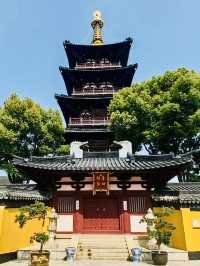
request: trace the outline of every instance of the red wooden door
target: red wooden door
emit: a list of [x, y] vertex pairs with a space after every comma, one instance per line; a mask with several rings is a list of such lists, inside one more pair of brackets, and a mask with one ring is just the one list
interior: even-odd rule
[[118, 205], [118, 201], [114, 199], [87, 199], [85, 200], [84, 201], [84, 208], [83, 219], [84, 217], [83, 223], [84, 231], [98, 232], [103, 231], [119, 231], [120, 229], [119, 214]]

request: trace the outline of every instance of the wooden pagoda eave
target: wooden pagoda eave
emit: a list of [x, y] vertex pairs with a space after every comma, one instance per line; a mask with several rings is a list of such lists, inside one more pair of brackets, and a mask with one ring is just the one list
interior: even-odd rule
[[[100, 102], [99, 101], [105, 102], [107, 100], [108, 102], [111, 98], [112, 100], [112, 96], [105, 95], [99, 96], [83, 96], [85, 97], [77, 96], [70, 96], [62, 94], [55, 94], [55, 98], [58, 100], [60, 100], [64, 102], [65, 103], [73, 103], [73, 102], [77, 104], [78, 102], [82, 102], [84, 98], [84, 101], [92, 101], [92, 102], [96, 101]], [[85, 103], [88, 104], [88, 102]]]
[[78, 70], [62, 67], [59, 68], [67, 89], [68, 93], [68, 95], [72, 95], [73, 88], [79, 87], [84, 83], [95, 83], [108, 82], [112, 83], [114, 87], [116, 86], [117, 88], [121, 87], [128, 87], [131, 85], [133, 77], [137, 68], [137, 64], [133, 64], [135, 65], [130, 65], [125, 67], [119, 68], [102, 69]]
[[127, 38], [125, 41], [118, 43], [109, 44], [105, 44], [97, 46], [91, 45], [87, 45], [73, 44], [68, 41], [64, 41], [63, 46], [64, 44], [65, 51], [68, 58], [70, 68], [74, 68], [76, 64], [77, 60], [78, 61], [94, 58], [100, 58], [104, 57], [109, 58], [112, 60], [118, 60], [121, 62], [122, 66], [126, 66], [127, 65], [130, 48], [133, 41], [131, 38]]
[[[91, 109], [93, 106], [94, 108], [96, 107], [105, 109], [105, 106], [109, 105], [110, 101], [113, 98], [109, 96], [103, 97], [84, 97], [84, 101], [83, 102], [83, 98], [79, 97], [68, 96], [64, 95], [60, 95], [56, 94], [55, 97], [62, 111], [67, 117], [74, 113], [78, 113], [78, 109], [82, 108], [83, 109]], [[77, 106], [79, 107], [77, 110]]]
[[[103, 97], [88, 97], [84, 98], [84, 102], [82, 97], [76, 97], [72, 96], [60, 95], [56, 94], [55, 97], [61, 109], [67, 125], [69, 122], [69, 117], [73, 115], [78, 117], [80, 114], [81, 110], [88, 109], [88, 105], [91, 110], [92, 106], [94, 108], [101, 108], [106, 110], [105, 107], [105, 105], [109, 105], [110, 101], [113, 98], [109, 96]], [[78, 109], [77, 107], [78, 105]]]
[[[94, 138], [94, 134], [97, 139], [102, 140], [106, 139], [113, 140], [114, 136], [114, 134], [109, 127], [105, 127], [101, 128], [93, 127], [84, 128], [80, 127], [69, 127], [71, 128], [67, 128], [64, 135], [67, 143], [70, 143], [75, 140], [78, 139], [81, 141], [87, 141]], [[84, 135], [83, 133], [84, 131]]]

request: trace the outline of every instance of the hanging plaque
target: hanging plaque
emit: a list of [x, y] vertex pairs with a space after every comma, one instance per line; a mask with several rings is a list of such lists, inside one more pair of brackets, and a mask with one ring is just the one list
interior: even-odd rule
[[109, 172], [94, 172], [93, 175], [93, 195], [95, 195], [97, 191], [103, 192], [101, 191], [106, 191], [106, 194], [109, 195]]

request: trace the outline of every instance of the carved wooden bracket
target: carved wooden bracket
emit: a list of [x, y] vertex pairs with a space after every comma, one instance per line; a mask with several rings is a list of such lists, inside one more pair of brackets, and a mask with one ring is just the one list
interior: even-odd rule
[[121, 182], [122, 183], [118, 183], [117, 185], [120, 189], [125, 190], [131, 187], [131, 183]]
[[72, 188], [73, 188], [77, 191], [79, 191], [86, 186], [85, 185], [84, 183], [76, 182], [72, 184], [71, 183]]

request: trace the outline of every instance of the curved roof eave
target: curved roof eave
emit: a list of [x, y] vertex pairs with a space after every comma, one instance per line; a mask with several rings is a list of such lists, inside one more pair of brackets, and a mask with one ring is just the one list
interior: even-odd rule
[[[127, 64], [130, 48], [133, 42], [133, 39], [129, 37], [124, 41], [116, 43], [99, 45], [99, 46], [79, 44], [74, 44], [68, 41], [64, 41], [63, 43], [68, 59], [70, 68], [71, 68], [75, 67], [76, 61], [76, 60], [84, 58], [92, 58], [97, 57], [101, 54], [105, 56], [116, 58], [116, 57], [120, 58], [120, 59], [122, 66], [126, 66]], [[114, 53], [111, 52], [114, 51]]]
[[[33, 157], [27, 160], [23, 158], [14, 158], [13, 163], [16, 167], [24, 167], [27, 169], [38, 169], [54, 171], [87, 171], [96, 170], [117, 171], [115, 172], [125, 171], [136, 172], [141, 173], [146, 171], [150, 173], [152, 170], [155, 174], [162, 169], [174, 169], [178, 168], [180, 169], [192, 164], [192, 159], [190, 156], [174, 157], [172, 158], [160, 157], [160, 159], [152, 159], [150, 155], [144, 159], [143, 157], [133, 155], [130, 159], [125, 158], [113, 157], [107, 157], [106, 153], [97, 159], [96, 157], [88, 157], [80, 159], [76, 159], [72, 157], [66, 156], [56, 156], [51, 158], [47, 157]], [[104, 166], [102, 169], [102, 164]]]
[[72, 69], [64, 67], [59, 67], [62, 76], [66, 86], [69, 95], [70, 95], [74, 86], [79, 83], [81, 79], [83, 80], [87, 79], [87, 82], [95, 82], [97, 78], [102, 80], [101, 81], [103, 82], [108, 81], [112, 83], [114, 84], [112, 85], [117, 85], [118, 83], [123, 81], [122, 87], [127, 87], [131, 86], [132, 80], [138, 65], [139, 64], [133, 64], [135, 65], [131, 65], [124, 67], [120, 68], [104, 69], [96, 69], [92, 70], [90, 69], [86, 70], [76, 69]]
[[[101, 47], [107, 47], [121, 45], [128, 43], [130, 44], [133, 43], [133, 39], [131, 37], [127, 37], [124, 41], [114, 43], [110, 43], [101, 45]], [[72, 43], [68, 40], [65, 40], [63, 43], [63, 45], [69, 46], [84, 47], [88, 48], [91, 47], [96, 47], [92, 44], [82, 44]]]
[[[81, 96], [70, 96], [63, 94], [55, 94], [55, 98], [58, 100], [63, 100], [65, 102], [70, 101], [68, 102], [72, 102], [75, 101], [73, 102], [82, 101], [83, 99], [83, 97]], [[112, 96], [111, 95], [107, 96], [109, 95], [101, 95], [100, 97], [98, 96], [94, 96], [86, 95], [88, 96], [84, 96], [84, 100], [92, 100], [92, 101], [96, 100], [101, 101], [105, 101], [106, 99], [108, 100], [112, 99]]]
[[112, 83], [116, 86], [123, 82], [122, 86], [120, 87], [127, 87], [131, 86], [132, 80], [138, 65], [134, 64], [135, 65], [130, 65], [125, 67], [119, 68], [106, 69], [82, 70], [77, 70], [64, 67], [59, 67], [62, 76], [66, 86], [69, 95], [71, 94], [72, 90], [72, 88], [82, 80], [87, 80], [87, 82], [96, 82], [97, 77], [102, 82], [108, 81]]
[[63, 71], [76, 74], [81, 73], [87, 73], [98, 72], [102, 73], [107, 72], [122, 72], [129, 69], [132, 70], [130, 69], [135, 69], [139, 66], [138, 65], [136, 62], [135, 64], [133, 64], [126, 66], [118, 68], [115, 67], [111, 68], [112, 67], [106, 68], [96, 68], [80, 69], [73, 69], [66, 67], [60, 66], [59, 69], [62, 74], [62, 70]]

